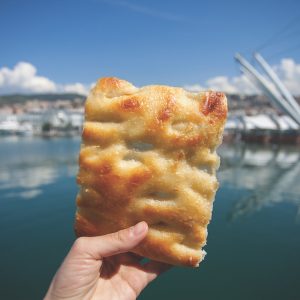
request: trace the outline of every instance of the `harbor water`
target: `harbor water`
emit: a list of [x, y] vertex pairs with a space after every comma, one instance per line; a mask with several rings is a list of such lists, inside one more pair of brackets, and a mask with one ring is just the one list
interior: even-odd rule
[[[300, 155], [299, 148], [285, 146], [233, 144], [223, 144], [219, 151], [222, 161], [218, 175], [220, 185], [214, 206], [213, 218], [208, 230], [207, 256], [197, 269], [174, 267], [148, 286], [138, 299], [231, 299], [299, 299], [300, 291]], [[80, 142], [79, 138], [44, 139], [31, 137], [0, 137], [0, 233], [1, 237], [0, 260], [0, 299], [42, 299], [55, 272], [75, 239], [73, 228], [75, 208], [77, 160]]]

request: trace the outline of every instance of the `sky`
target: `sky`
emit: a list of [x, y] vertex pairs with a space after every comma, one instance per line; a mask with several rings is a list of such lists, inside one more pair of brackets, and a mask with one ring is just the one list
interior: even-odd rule
[[17, 93], [64, 92], [78, 92], [85, 95], [98, 78], [106, 76], [114, 76], [128, 80], [138, 86], [153, 84], [161, 84], [187, 87], [192, 90], [211, 88], [229, 92], [250, 93], [254, 91], [252, 84], [240, 72], [233, 58], [236, 52], [241, 52], [250, 62], [253, 51], [259, 51], [273, 67], [290, 90], [295, 94], [300, 94], [300, 0], [279, 1], [275, 0], [229, 0], [225, 1], [169, 0], [77, 0], [25, 1], [7, 0], [0, 2], [0, 94]]

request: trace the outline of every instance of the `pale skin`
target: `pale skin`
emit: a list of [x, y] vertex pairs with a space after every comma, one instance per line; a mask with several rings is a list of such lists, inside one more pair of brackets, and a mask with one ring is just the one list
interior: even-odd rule
[[141, 257], [129, 252], [144, 239], [148, 231], [148, 225], [144, 222], [140, 222], [134, 226], [111, 234], [95, 237], [82, 237], [77, 239], [53, 279], [44, 300], [72, 300], [94, 299], [125, 300], [136, 299], [142, 290], [161, 273], [167, 270], [171, 266], [154, 261], [150, 261], [145, 264], [141, 264]]

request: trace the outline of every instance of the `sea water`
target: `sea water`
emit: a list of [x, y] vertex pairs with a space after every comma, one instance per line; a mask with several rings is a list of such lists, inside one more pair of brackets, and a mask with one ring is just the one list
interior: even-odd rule
[[[140, 295], [139, 299], [271, 299], [299, 299], [300, 291], [300, 154], [298, 148], [283, 146], [265, 146], [238, 144], [222, 145], [219, 151], [222, 158], [222, 163], [218, 175], [220, 186], [214, 206], [213, 218], [209, 228], [208, 243], [205, 249], [208, 253], [205, 259], [197, 269], [175, 267], [150, 284]], [[1, 137], [0, 144], [0, 234], [1, 238], [0, 259], [0, 299], [41, 299], [45, 293], [52, 277], [75, 239], [73, 229], [75, 208], [77, 160], [80, 143], [80, 138], [52, 139], [39, 139], [31, 137]]]

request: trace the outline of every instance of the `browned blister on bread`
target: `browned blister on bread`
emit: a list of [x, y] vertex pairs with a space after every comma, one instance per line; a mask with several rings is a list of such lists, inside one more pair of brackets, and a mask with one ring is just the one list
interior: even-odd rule
[[207, 237], [207, 226], [211, 218], [213, 202], [218, 185], [215, 172], [219, 166], [219, 158], [215, 151], [221, 141], [227, 114], [227, 102], [224, 94], [212, 91], [196, 93], [190, 93], [181, 88], [155, 85], [138, 88], [126, 81], [115, 78], [104, 78], [99, 80], [87, 99], [85, 107], [85, 117], [79, 161], [79, 170], [77, 178], [80, 189], [77, 198], [77, 208], [75, 230], [78, 236], [90, 236], [107, 234], [133, 225], [142, 220], [148, 223], [149, 231], [145, 239], [133, 252], [151, 259], [176, 265], [197, 266], [204, 257], [203, 247]]

